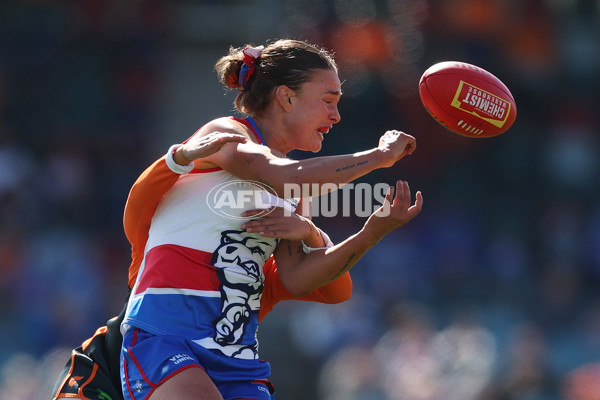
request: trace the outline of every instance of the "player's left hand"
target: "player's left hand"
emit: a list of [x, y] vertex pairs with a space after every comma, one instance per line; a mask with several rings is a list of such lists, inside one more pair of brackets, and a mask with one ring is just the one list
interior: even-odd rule
[[188, 163], [197, 159], [207, 157], [217, 152], [226, 144], [231, 142], [244, 143], [248, 140], [246, 137], [240, 134], [221, 132], [213, 132], [203, 136], [195, 135], [178, 149]]

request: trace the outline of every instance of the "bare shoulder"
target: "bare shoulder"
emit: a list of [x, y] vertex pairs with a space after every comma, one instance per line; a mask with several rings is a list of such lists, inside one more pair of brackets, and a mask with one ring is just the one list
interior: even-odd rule
[[269, 150], [258, 143], [256, 136], [252, 133], [251, 129], [242, 123], [230, 117], [225, 117], [212, 120], [198, 130], [196, 134], [203, 137], [212, 134], [229, 133], [242, 135], [249, 139], [244, 143], [239, 143], [233, 142], [224, 144], [220, 150], [207, 157], [202, 161], [196, 161], [196, 168], [209, 168], [213, 166], [218, 166], [227, 170], [233, 170], [233, 164], [238, 164], [243, 157], [251, 157], [252, 154], [256, 155], [265, 153]]
[[213, 120], [209, 122], [200, 128], [196, 134], [203, 136], [207, 135], [211, 133], [231, 133], [240, 134], [245, 136], [251, 139], [255, 139], [251, 133], [250, 129], [243, 124], [230, 117], [222, 117]]

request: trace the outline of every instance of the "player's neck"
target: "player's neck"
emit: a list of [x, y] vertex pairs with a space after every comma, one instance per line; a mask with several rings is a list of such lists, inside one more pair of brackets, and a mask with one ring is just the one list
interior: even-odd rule
[[290, 152], [294, 148], [288, 141], [284, 133], [286, 130], [283, 123], [273, 118], [267, 118], [255, 117], [254, 120], [263, 138], [265, 143], [268, 147], [285, 155]]

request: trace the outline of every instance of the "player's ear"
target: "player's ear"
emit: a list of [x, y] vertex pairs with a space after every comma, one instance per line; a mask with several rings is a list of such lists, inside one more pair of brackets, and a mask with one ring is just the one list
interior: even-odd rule
[[275, 101], [279, 104], [281, 108], [287, 112], [291, 111], [293, 106], [292, 99], [295, 95], [295, 91], [294, 91], [285, 85], [281, 85], [276, 88], [275, 94]]

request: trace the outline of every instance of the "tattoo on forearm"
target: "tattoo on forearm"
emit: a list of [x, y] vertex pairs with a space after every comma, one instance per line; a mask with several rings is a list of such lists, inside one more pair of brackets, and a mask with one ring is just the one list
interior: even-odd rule
[[332, 281], [337, 279], [346, 272], [348, 271], [353, 264], [354, 260], [356, 257], [356, 253], [352, 253], [349, 257], [345, 264], [340, 270], [334, 277]]
[[292, 257], [293, 253], [291, 243], [291, 241], [287, 240], [286, 239], [286, 243], [288, 252], [288, 256]]
[[251, 156], [247, 158], [246, 161], [247, 164], [251, 164], [254, 161], [255, 157], [253, 156]]
[[350, 164], [352, 165], [345, 166], [341, 168], [336, 169], [336, 172], [339, 172], [350, 169], [355, 167], [355, 164]]
[[339, 168], [336, 169], [336, 172], [339, 172], [354, 168], [355, 167], [364, 165], [368, 163], [368, 160], [364, 160], [366, 161], [359, 162], [355, 164], [352, 164]]

